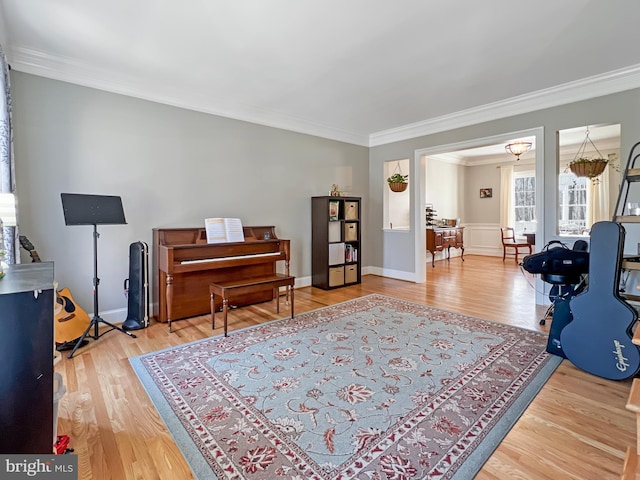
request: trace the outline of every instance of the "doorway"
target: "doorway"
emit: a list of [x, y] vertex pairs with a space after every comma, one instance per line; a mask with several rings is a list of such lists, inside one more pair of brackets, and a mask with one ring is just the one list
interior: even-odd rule
[[[541, 239], [545, 239], [544, 224], [544, 154], [544, 131], [543, 127], [513, 132], [461, 142], [416, 150], [413, 175], [420, 180], [414, 196], [416, 204], [414, 224], [418, 226], [415, 230], [415, 236], [416, 282], [425, 284], [427, 272], [426, 231], [425, 211], [424, 207], [427, 202], [427, 183], [426, 179], [428, 156], [443, 156], [456, 152], [474, 149], [495, 149], [497, 145], [503, 150], [505, 144], [526, 137], [531, 137], [538, 148], [532, 149], [534, 160], [536, 181], [535, 204], [537, 223], [537, 236]], [[537, 293], [536, 303], [544, 304], [544, 293]], [[543, 292], [544, 288], [540, 281], [540, 285], [536, 284], [536, 292]], [[474, 192], [466, 192], [472, 196]]]

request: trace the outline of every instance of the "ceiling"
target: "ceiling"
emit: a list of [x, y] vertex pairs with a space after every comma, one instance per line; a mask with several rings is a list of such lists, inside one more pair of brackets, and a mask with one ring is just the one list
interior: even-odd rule
[[186, 2], [163, 0], [1, 0], [0, 5], [0, 39], [13, 70], [20, 71], [177, 106], [367, 146], [371, 146], [623, 90], [640, 87], [640, 50], [637, 46], [637, 20], [640, 16], [640, 2], [625, 0], [542, 0], [535, 2], [500, 0], [449, 2], [438, 0], [190, 0]]

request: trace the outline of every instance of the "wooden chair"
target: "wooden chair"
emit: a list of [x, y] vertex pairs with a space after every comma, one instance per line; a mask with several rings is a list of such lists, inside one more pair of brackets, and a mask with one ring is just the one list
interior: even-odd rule
[[501, 227], [501, 237], [503, 248], [503, 262], [507, 255], [515, 255], [515, 262], [518, 263], [518, 256], [520, 252], [520, 248], [527, 248], [530, 255], [532, 252], [532, 245], [527, 242], [520, 242], [516, 241], [514, 229], [511, 227]]

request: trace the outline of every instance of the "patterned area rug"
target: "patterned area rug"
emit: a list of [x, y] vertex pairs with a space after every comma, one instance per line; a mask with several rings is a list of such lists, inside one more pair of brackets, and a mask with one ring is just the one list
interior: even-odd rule
[[545, 353], [546, 335], [380, 295], [368, 296], [248, 329], [133, 358], [131, 363], [197, 478], [274, 479], [472, 479], [562, 359]]

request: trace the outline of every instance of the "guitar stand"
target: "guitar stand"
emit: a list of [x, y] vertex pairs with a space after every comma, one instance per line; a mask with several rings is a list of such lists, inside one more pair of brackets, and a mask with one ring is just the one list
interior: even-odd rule
[[[100, 280], [97, 274], [97, 240], [99, 236], [97, 229], [97, 224], [94, 223], [93, 240], [94, 272], [93, 282], [94, 310], [94, 315], [85, 331], [77, 341], [72, 351], [69, 353], [68, 358], [71, 359], [79, 347], [82, 346], [85, 341], [86, 337], [96, 340], [101, 336], [113, 330], [117, 330], [133, 338], [138, 338], [134, 334], [106, 321], [99, 316], [98, 299], [98, 288]], [[103, 323], [111, 328], [105, 332], [99, 333], [99, 323]], [[89, 333], [93, 327], [94, 331], [93, 335], [89, 334]]]
[[89, 343], [88, 340], [83, 340], [80, 342], [80, 337], [77, 338], [77, 339], [60, 343], [56, 343], [56, 351], [61, 352], [71, 350], [75, 347], [77, 343], [80, 343], [79, 347], [80, 349]]

